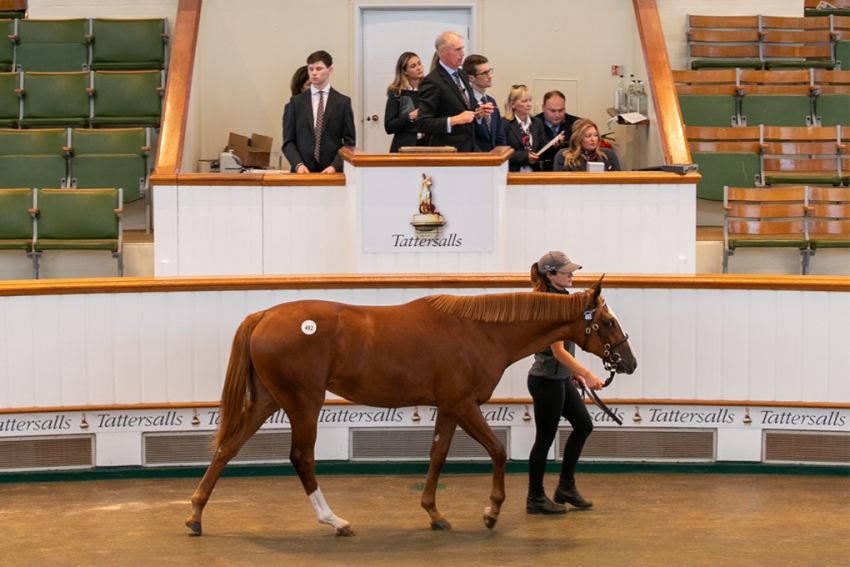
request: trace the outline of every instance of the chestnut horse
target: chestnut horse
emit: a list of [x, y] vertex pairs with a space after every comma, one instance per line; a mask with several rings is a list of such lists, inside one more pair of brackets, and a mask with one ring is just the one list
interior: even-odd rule
[[195, 535], [201, 535], [202, 511], [225, 466], [268, 417], [282, 407], [291, 420], [291, 459], [320, 522], [334, 527], [336, 534], [346, 536], [354, 533], [349, 523], [333, 514], [322, 494], [315, 476], [314, 447], [326, 390], [359, 404], [387, 408], [427, 405], [437, 407], [434, 441], [430, 453], [431, 461], [420, 505], [429, 513], [432, 529], [450, 529], [450, 524], [437, 509], [435, 499], [438, 477], [458, 425], [489, 452], [494, 468], [489, 507], [484, 510], [484, 522], [489, 529], [495, 527], [504, 498], [505, 450], [485, 420], [479, 406], [490, 399], [507, 366], [560, 340], [570, 340], [604, 359], [607, 367], [630, 374], [636, 369], [637, 360], [617, 320], [600, 295], [602, 279], [578, 294], [513, 293], [458, 297], [445, 295], [429, 296], [398, 306], [354, 306], [312, 299], [287, 303], [248, 316], [238, 329], [234, 339], [220, 406], [221, 419], [215, 438], [215, 455], [192, 499], [193, 513], [185, 522]]

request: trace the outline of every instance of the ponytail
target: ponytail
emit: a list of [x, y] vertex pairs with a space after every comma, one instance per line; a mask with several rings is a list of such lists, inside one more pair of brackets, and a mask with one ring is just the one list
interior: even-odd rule
[[532, 264], [530, 271], [531, 281], [533, 285], [533, 292], [546, 292], [548, 287], [548, 280], [547, 276], [540, 272], [538, 268], [538, 264], [536, 262]]

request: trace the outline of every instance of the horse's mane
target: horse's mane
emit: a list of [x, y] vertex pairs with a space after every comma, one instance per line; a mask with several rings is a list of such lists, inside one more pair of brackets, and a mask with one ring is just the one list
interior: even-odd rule
[[509, 322], [539, 320], [571, 320], [579, 317], [583, 308], [584, 294], [567, 295], [533, 292], [517, 292], [502, 294], [492, 294], [477, 296], [464, 296], [438, 295], [427, 297], [426, 301], [437, 310], [463, 318], [487, 322]]

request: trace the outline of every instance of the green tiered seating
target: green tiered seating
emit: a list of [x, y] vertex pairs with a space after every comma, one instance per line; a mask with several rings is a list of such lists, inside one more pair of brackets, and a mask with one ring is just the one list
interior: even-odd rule
[[738, 125], [738, 114], [737, 101], [738, 91], [737, 82], [738, 74], [735, 69], [725, 70], [673, 71], [682, 116], [685, 124], [690, 126], [723, 127]]
[[88, 92], [89, 72], [45, 73], [24, 73], [23, 112], [21, 122], [21, 127], [84, 126], [89, 125], [90, 101]]
[[65, 129], [52, 129], [48, 130], [0, 130], [0, 188], [60, 188], [65, 186], [67, 175], [67, 168], [65, 154], [63, 149], [67, 143], [67, 133]]
[[765, 71], [740, 70], [739, 83], [742, 95], [740, 109], [743, 125], [761, 125], [803, 127], [812, 125], [812, 69], [804, 70]]
[[114, 19], [93, 19], [91, 25], [91, 33], [90, 37], [92, 46], [91, 70], [130, 70], [151, 69], [160, 70], [165, 68], [168, 31], [166, 19], [120, 20]]
[[16, 58], [17, 70], [28, 72], [32, 71], [43, 72], [62, 72], [83, 71], [88, 69], [88, 42], [86, 36], [88, 29], [88, 19], [56, 20], [36, 20], [24, 19], [18, 20]]
[[0, 127], [5, 128], [18, 127], [20, 112], [20, 98], [17, 93], [20, 88], [21, 77], [19, 73], [0, 73]]
[[33, 191], [29, 189], [0, 189], [0, 250], [18, 250], [28, 252], [32, 250], [33, 236], [33, 220], [30, 211], [33, 206]]
[[92, 130], [76, 129], [72, 131], [71, 158], [71, 186], [77, 188], [95, 188], [110, 187], [123, 188], [124, 202], [130, 202], [140, 199], [147, 182], [147, 162], [149, 131], [143, 128], [129, 129]]
[[746, 187], [755, 187], [760, 184], [760, 135], [761, 127], [725, 128], [704, 128], [687, 126], [686, 131], [693, 162], [697, 164], [702, 177], [697, 186], [697, 198], [715, 201], [723, 201], [723, 186]]
[[94, 71], [93, 76], [92, 88], [94, 107], [91, 123], [96, 126], [158, 126], [161, 118], [164, 89], [164, 71]]
[[8, 72], [13, 70], [14, 56], [14, 43], [10, 41], [2, 40], [3, 37], [9, 37], [14, 36], [14, 20], [8, 19], [0, 19], [0, 72]]

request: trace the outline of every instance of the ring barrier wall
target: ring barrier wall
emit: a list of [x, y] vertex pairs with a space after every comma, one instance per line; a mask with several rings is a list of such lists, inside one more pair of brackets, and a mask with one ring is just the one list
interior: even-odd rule
[[[199, 463], [208, 460], [208, 440], [216, 425], [217, 407], [234, 331], [247, 314], [284, 302], [307, 298], [373, 305], [398, 304], [433, 293], [478, 294], [529, 290], [526, 277], [520, 274], [280, 277], [65, 280], [0, 283], [0, 448], [0, 470]], [[606, 277], [602, 292], [630, 337], [640, 363], [634, 376], [619, 375], [601, 395], [626, 423], [621, 428], [591, 405], [600, 447], [584, 457], [601, 460], [793, 462], [848, 464], [846, 449], [850, 427], [850, 368], [845, 349], [850, 340], [850, 280], [842, 277], [775, 278], [617, 275]], [[427, 460], [427, 442], [422, 454], [403, 450], [432, 427], [433, 407], [386, 409], [356, 406], [330, 395], [320, 420], [316, 454], [318, 460]], [[511, 365], [482, 412], [506, 444], [511, 460], [526, 460], [535, 430], [525, 383], [530, 358]], [[269, 420], [239, 462], [275, 462], [287, 459], [288, 421], [281, 411]], [[604, 374], [600, 360], [579, 351], [577, 358], [600, 376]], [[596, 275], [583, 274], [574, 282], [578, 289], [595, 281]], [[473, 447], [459, 450], [459, 459], [478, 459]], [[18, 448], [44, 442], [50, 447], [22, 453]], [[22, 457], [53, 449], [58, 458]]]

